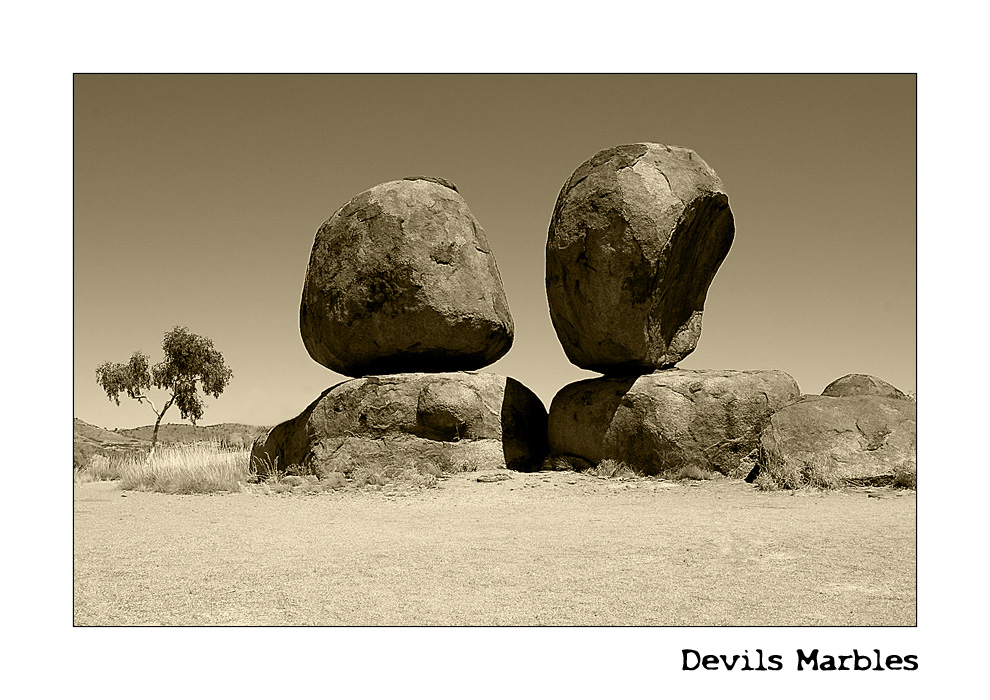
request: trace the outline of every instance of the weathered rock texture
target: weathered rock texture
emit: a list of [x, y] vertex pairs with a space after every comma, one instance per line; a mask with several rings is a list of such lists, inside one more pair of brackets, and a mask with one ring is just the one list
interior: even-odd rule
[[480, 369], [507, 353], [513, 340], [513, 324], [496, 264], [485, 233], [454, 186], [441, 178], [415, 178], [384, 183], [354, 197], [334, 213], [317, 232], [307, 271], [300, 311], [300, 327], [304, 344], [312, 358], [330, 369], [351, 376], [405, 372], [432, 372]]
[[820, 396], [805, 396], [798, 402], [781, 409], [773, 415], [760, 436], [760, 466], [767, 464], [772, 460], [782, 460], [799, 470], [806, 469], [815, 458], [832, 457], [837, 466], [836, 475], [840, 478], [863, 478], [892, 474], [896, 466], [916, 463], [916, 403], [901, 399], [878, 396], [861, 395], [842, 397]]
[[381, 375], [350, 380], [331, 387], [295, 418], [278, 425], [253, 443], [252, 460], [263, 477], [269, 464], [276, 464], [282, 469], [295, 464], [321, 476], [333, 471], [347, 473], [371, 461], [380, 466], [395, 464], [406, 468], [441, 459], [472, 462], [488, 467], [507, 467], [521, 471], [537, 468], [546, 455], [547, 412], [539, 398], [515, 379], [487, 373], [454, 372]]
[[821, 396], [842, 397], [868, 395], [910, 400], [908, 396], [886, 381], [870, 375], [860, 374], [849, 374], [835, 380], [824, 389]]
[[694, 350], [700, 336], [704, 304], [711, 281], [728, 252], [734, 237], [734, 221], [723, 186], [715, 172], [692, 150], [658, 144], [646, 143], [613, 147], [599, 153], [581, 165], [564, 184], [557, 200], [548, 234], [546, 283], [551, 318], [569, 361], [580, 367], [610, 375], [639, 374], [674, 365]]
[[799, 399], [801, 391], [792, 376], [777, 370], [693, 370], [671, 369], [637, 377], [589, 379], [565, 386], [554, 398], [549, 414], [549, 440], [551, 455], [578, 457], [594, 465], [606, 458], [623, 461], [648, 473], [670, 472], [689, 465], [741, 478], [747, 476], [752, 466], [741, 466], [741, 460], [755, 448], [760, 434], [773, 412]]

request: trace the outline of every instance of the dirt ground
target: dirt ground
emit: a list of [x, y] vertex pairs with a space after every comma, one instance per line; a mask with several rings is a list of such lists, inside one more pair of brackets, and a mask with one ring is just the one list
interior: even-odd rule
[[77, 485], [74, 496], [74, 625], [528, 625], [879, 626], [916, 624], [916, 493], [885, 488], [763, 493], [740, 481], [674, 482], [604, 479], [566, 472], [524, 474], [501, 471], [511, 479], [479, 484], [480, 472], [455, 475], [430, 490], [370, 489], [304, 496], [249, 493], [186, 497], [120, 490], [118, 482]]

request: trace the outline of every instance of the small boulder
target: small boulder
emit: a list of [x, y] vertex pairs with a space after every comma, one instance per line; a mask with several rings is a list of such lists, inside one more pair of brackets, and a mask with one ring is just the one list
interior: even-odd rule
[[528, 470], [537, 468], [546, 455], [546, 410], [537, 396], [515, 379], [487, 373], [455, 372], [381, 375], [349, 380], [329, 388], [297, 417], [276, 426], [252, 445], [252, 463], [263, 477], [274, 464], [282, 471], [292, 464], [318, 476], [333, 472], [349, 473], [364, 464], [373, 463], [378, 467], [427, 468], [443, 461], [468, 463], [475, 468], [506, 468]]
[[623, 462], [652, 474], [667, 473], [691, 466], [719, 472], [737, 478], [745, 477], [751, 469], [743, 460], [756, 448], [759, 436], [773, 412], [799, 399], [801, 391], [792, 376], [778, 370], [697, 370], [669, 369], [638, 377], [589, 379], [571, 384], [560, 390], [553, 400], [549, 414], [549, 440], [551, 455], [565, 457], [578, 457], [592, 464], [608, 458]]
[[916, 465], [916, 403], [898, 398], [871, 395], [841, 396], [806, 396], [798, 402], [779, 410], [773, 415], [760, 436], [759, 469], [771, 463], [785, 464], [799, 471], [809, 468], [814, 461], [825, 459], [833, 466], [837, 479], [867, 478], [894, 474], [895, 467]]
[[300, 309], [300, 330], [305, 347], [313, 359], [332, 370], [350, 376], [407, 372], [435, 372], [479, 369], [501, 358], [511, 347], [514, 329], [495, 259], [485, 233], [452, 183], [440, 178], [415, 178], [384, 183], [358, 195], [335, 212], [317, 232], [307, 271]]
[[642, 143], [615, 147], [600, 152], [577, 168], [560, 191], [550, 224], [547, 246], [546, 285], [551, 319], [569, 361], [580, 367], [613, 376], [641, 374], [674, 365], [693, 351], [701, 334], [703, 309], [710, 284], [734, 239], [734, 222], [725, 191], [716, 173], [693, 150], [653, 143]]
[[821, 396], [842, 397], [870, 395], [909, 400], [907, 395], [889, 383], [879, 378], [864, 374], [848, 374], [830, 383], [822, 392]]

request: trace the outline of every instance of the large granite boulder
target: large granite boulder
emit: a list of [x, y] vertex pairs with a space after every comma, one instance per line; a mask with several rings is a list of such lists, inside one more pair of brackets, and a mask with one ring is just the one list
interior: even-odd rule
[[830, 383], [822, 392], [821, 396], [842, 397], [868, 395], [902, 399], [909, 399], [909, 397], [891, 384], [874, 376], [863, 374], [848, 374]]
[[799, 399], [801, 391], [792, 376], [777, 370], [699, 370], [669, 369], [637, 377], [588, 379], [565, 386], [554, 398], [549, 413], [549, 442], [551, 455], [578, 457], [595, 465], [605, 458], [622, 461], [651, 474], [668, 473], [687, 466], [695, 466], [739, 478], [746, 477], [751, 468], [743, 459], [756, 448], [760, 434], [773, 412]]
[[579, 166], [560, 191], [548, 230], [546, 284], [552, 322], [569, 360], [579, 367], [615, 376], [641, 374], [674, 365], [694, 350], [701, 333], [704, 303], [714, 275], [729, 251], [734, 235], [734, 221], [722, 183], [714, 171], [691, 149], [644, 142], [606, 149]]
[[305, 347], [315, 360], [334, 371], [351, 376], [405, 372], [430, 372], [480, 369], [507, 353], [513, 340], [513, 324], [495, 260], [484, 231], [452, 183], [438, 178], [415, 178], [381, 184], [353, 198], [337, 211], [318, 229], [308, 266], [300, 310], [300, 328]]
[[346, 381], [328, 389], [297, 417], [277, 425], [253, 444], [252, 462], [263, 477], [271, 464], [283, 470], [293, 464], [319, 476], [332, 472], [348, 473], [370, 461], [380, 466], [393, 464], [406, 467], [442, 459], [472, 462], [478, 467], [529, 470], [537, 468], [546, 455], [547, 412], [539, 398], [518, 381], [496, 374], [467, 372], [378, 375]]
[[773, 415], [760, 436], [760, 469], [771, 463], [785, 464], [799, 472], [809, 469], [814, 462], [825, 459], [834, 466], [835, 476], [840, 479], [866, 478], [893, 474], [895, 468], [916, 464], [916, 403], [902, 399], [870, 395], [840, 397], [824, 396], [805, 396], [800, 401], [779, 410]]

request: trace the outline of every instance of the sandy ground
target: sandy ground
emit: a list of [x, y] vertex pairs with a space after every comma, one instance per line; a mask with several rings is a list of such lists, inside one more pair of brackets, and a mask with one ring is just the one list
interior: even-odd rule
[[455, 475], [431, 490], [362, 490], [308, 496], [247, 493], [205, 496], [174, 496], [120, 490], [118, 483], [91, 483], [74, 488], [74, 625], [92, 625], [914, 625], [916, 621], [916, 493], [886, 489], [851, 489], [839, 492], [763, 493], [740, 481], [674, 482], [606, 480], [567, 472], [523, 474], [502, 471], [510, 480], [479, 484], [478, 473]]

